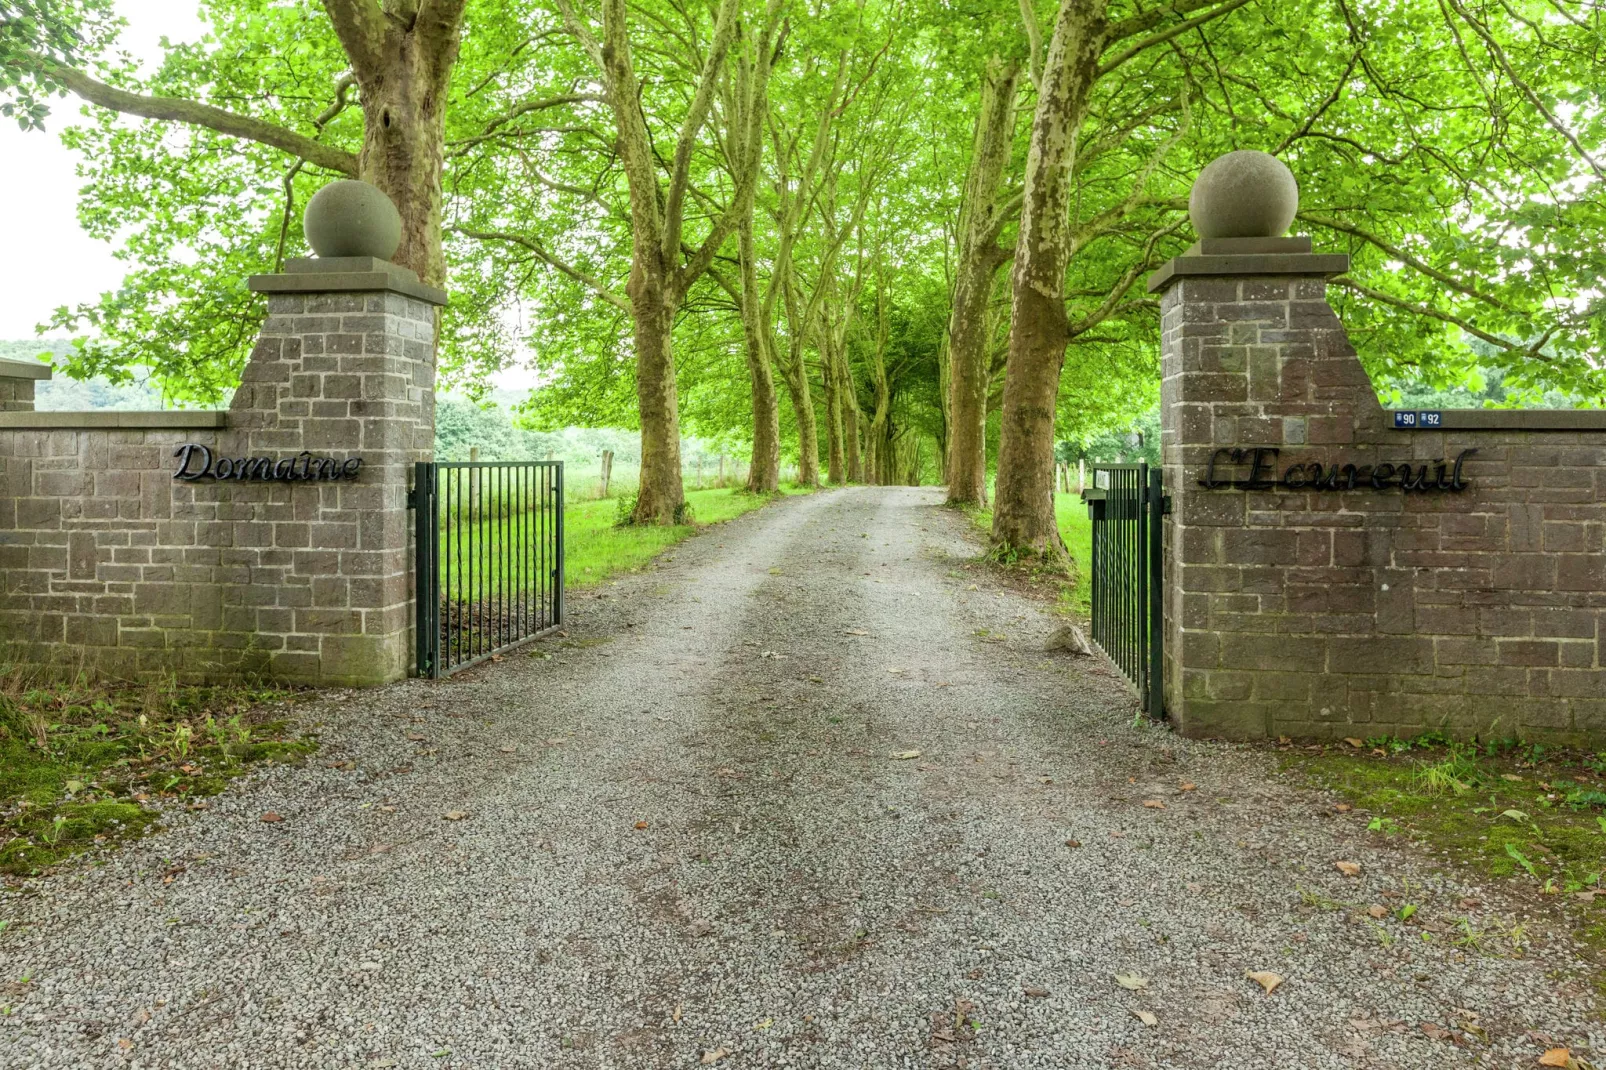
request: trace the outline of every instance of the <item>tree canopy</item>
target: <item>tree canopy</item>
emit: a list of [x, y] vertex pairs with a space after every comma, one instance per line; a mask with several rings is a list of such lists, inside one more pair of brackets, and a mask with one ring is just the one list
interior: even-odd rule
[[[986, 472], [1013, 435], [1049, 464], [1054, 443], [1125, 431], [1157, 398], [1157, 310], [1142, 280], [1194, 240], [1185, 209], [1192, 177], [1222, 152], [1255, 147], [1283, 158], [1302, 186], [1298, 229], [1353, 260], [1331, 293], [1379, 387], [1477, 391], [1494, 379], [1502, 404], [1560, 396], [1579, 404], [1606, 404], [1606, 106], [1606, 3], [1590, 0], [970, 0], [205, 0], [203, 40], [169, 47], [159, 68], [143, 73], [119, 52], [109, 0], [0, 0], [0, 107], [26, 128], [53, 126], [65, 93], [84, 101], [90, 122], [65, 134], [82, 155], [81, 223], [129, 262], [125, 285], [87, 306], [59, 309], [48, 326], [81, 335], [66, 361], [73, 374], [123, 378], [146, 367], [170, 397], [214, 401], [235, 385], [262, 313], [243, 280], [305, 253], [299, 209], [329, 179], [360, 174], [388, 191], [410, 222], [402, 259], [453, 294], [439, 328], [443, 380], [473, 394], [508, 365], [528, 365], [542, 382], [522, 411], [532, 429], [583, 424], [641, 428], [644, 468], [676, 469], [679, 433], [737, 438], [793, 456], [807, 479], [897, 481], [946, 471], [954, 442]], [[641, 519], [675, 507], [665, 482]]]

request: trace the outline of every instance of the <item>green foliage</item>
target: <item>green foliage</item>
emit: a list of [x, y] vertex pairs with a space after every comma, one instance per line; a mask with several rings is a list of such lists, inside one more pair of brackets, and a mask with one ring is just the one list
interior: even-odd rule
[[[1389, 0], [1364, 12], [1323, 0], [1256, 0], [1117, 65], [1097, 83], [1073, 174], [1075, 248], [1064, 284], [1072, 335], [1057, 410], [1059, 436], [1098, 457], [1155, 407], [1159, 317], [1141, 280], [1194, 240], [1185, 213], [1188, 184], [1208, 161], [1231, 148], [1266, 148], [1288, 161], [1302, 184], [1301, 230], [1354, 259], [1333, 297], [1375, 381], [1404, 399], [1501, 391], [1495, 402], [1599, 404], [1606, 398], [1606, 323], [1598, 281], [1605, 271], [1606, 52], [1596, 10], [1561, 18], [1542, 0], [1474, 7]], [[770, 90], [767, 156], [754, 217], [760, 274], [780, 256], [777, 221], [811, 154], [820, 115], [837, 114], [777, 313], [776, 344], [803, 359], [822, 422], [821, 324], [843, 324], [854, 395], [893, 478], [938, 479], [946, 432], [944, 348], [959, 202], [983, 63], [1028, 48], [1017, 5], [1000, 0], [873, 2], [795, 8]], [[537, 370], [543, 385], [520, 410], [529, 429], [637, 426], [630, 318], [615, 301], [627, 288], [632, 220], [612, 116], [594, 94], [595, 70], [546, 0], [473, 0], [446, 112], [443, 197], [452, 302], [442, 319], [442, 380], [478, 401], [490, 394], [490, 375], [516, 362]], [[85, 230], [118, 246], [130, 269], [122, 287], [50, 319], [75, 342], [61, 357], [70, 375], [122, 384], [150, 375], [170, 402], [218, 403], [235, 384], [264, 311], [242, 281], [304, 251], [299, 209], [331, 175], [250, 141], [101, 112], [66, 140], [83, 154]], [[141, 74], [114, 51], [117, 23], [108, 0], [5, 0], [0, 7], [0, 108], [29, 128], [43, 121], [55, 62], [84, 64], [117, 87], [205, 102], [357, 150], [363, 105], [338, 88], [349, 62], [314, 0], [206, 0], [204, 40], [170, 47], [159, 69]], [[675, 342], [681, 421], [689, 434], [730, 443], [746, 435], [751, 417], [741, 329], [732, 297], [734, 240], [678, 311]], [[647, 0], [630, 8], [643, 116], [661, 157], [676, 143], [709, 29], [710, 11]], [[712, 126], [689, 146], [694, 185], [685, 239], [695, 246], [731, 193], [728, 146], [716, 130], [732, 105], [722, 85]], [[1018, 108], [1009, 185], [1020, 185], [1033, 91], [1026, 87]], [[992, 322], [1000, 355], [1009, 329], [1005, 272], [999, 274]], [[787, 409], [782, 434], [795, 455], [797, 414]], [[1055, 4], [1034, 3], [1038, 25], [1051, 25]], [[453, 450], [477, 431], [448, 427]], [[1115, 0], [1112, 19], [1140, 6]]]
[[42, 129], [50, 110], [47, 100], [58, 92], [58, 82], [48, 74], [48, 64], [78, 65], [88, 56], [98, 55], [109, 45], [121, 20], [116, 18], [110, 0], [0, 0], [0, 116], [15, 120], [22, 130]]

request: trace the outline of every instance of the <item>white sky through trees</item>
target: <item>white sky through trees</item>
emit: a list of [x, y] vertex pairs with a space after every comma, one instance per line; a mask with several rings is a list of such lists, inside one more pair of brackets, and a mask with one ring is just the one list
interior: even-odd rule
[[[0, 259], [0, 340], [35, 338], [35, 326], [47, 320], [55, 307], [93, 301], [99, 293], [119, 285], [125, 267], [113, 257], [114, 245], [90, 238], [80, 228], [75, 214], [80, 183], [75, 173], [77, 155], [60, 144], [61, 129], [81, 121], [81, 102], [70, 96], [53, 99], [45, 131], [22, 132], [12, 120], [0, 121], [0, 203], [7, 206], [5, 232], [8, 255]], [[121, 46], [149, 68], [161, 59], [160, 39], [195, 40], [204, 30], [193, 5], [182, 0], [118, 0], [117, 11], [129, 22], [121, 36]]]

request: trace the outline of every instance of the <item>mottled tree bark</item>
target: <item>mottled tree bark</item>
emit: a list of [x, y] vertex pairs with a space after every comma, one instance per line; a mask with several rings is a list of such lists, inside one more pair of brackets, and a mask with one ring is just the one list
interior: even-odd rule
[[752, 448], [746, 489], [753, 493], [772, 494], [779, 490], [780, 438], [778, 399], [769, 351], [769, 333], [762, 321], [762, 297], [757, 279], [750, 205], [748, 213], [738, 227], [741, 276], [740, 306], [744, 338], [744, 350], [750, 379], [753, 416]]
[[1045, 59], [1027, 161], [1020, 234], [1012, 277], [1012, 322], [1003, 401], [1001, 436], [992, 538], [1000, 548], [1060, 558], [1066, 553], [1053, 510], [1052, 481], [1055, 412], [1059, 380], [1069, 336], [1063, 281], [1072, 244], [1069, 204], [1077, 132], [1087, 112], [1090, 95], [1099, 75], [1099, 59], [1111, 29], [1105, 17], [1106, 0], [1064, 0]]
[[989, 301], [996, 272], [1009, 255], [997, 245], [999, 233], [1008, 214], [998, 202], [1013, 145], [1016, 88], [1021, 72], [1021, 62], [991, 57], [982, 78], [981, 96], [959, 230], [959, 245], [948, 337], [949, 372], [946, 471], [949, 504], [981, 505], [986, 503], [986, 398], [991, 377], [988, 347], [990, 338]]
[[804, 486], [817, 487], [820, 481], [817, 419], [803, 351], [804, 316], [798, 306], [794, 287], [783, 279], [788, 325], [788, 355], [781, 365], [797, 426], [799, 446], [798, 483]]

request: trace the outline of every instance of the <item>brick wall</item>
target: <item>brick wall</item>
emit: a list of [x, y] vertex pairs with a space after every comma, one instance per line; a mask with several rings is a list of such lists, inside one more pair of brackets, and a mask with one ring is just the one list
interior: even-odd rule
[[[1447, 413], [1442, 431], [1396, 431], [1326, 298], [1323, 275], [1276, 274], [1274, 258], [1263, 258], [1258, 274], [1173, 274], [1163, 284], [1163, 444], [1166, 484], [1174, 506], [1166, 530], [1167, 705], [1180, 730], [1193, 736], [1264, 737], [1411, 736], [1432, 728], [1469, 736], [1606, 741], [1606, 414]], [[1465, 450], [1464, 491], [1371, 489], [1370, 474], [1405, 463], [1434, 487], [1454, 483], [1454, 459]], [[1278, 449], [1260, 458], [1279, 485], [1257, 488], [1200, 486], [1214, 457], [1218, 479], [1248, 481], [1255, 455], [1227, 450]], [[1361, 466], [1354, 490], [1311, 491], [1312, 463]]]
[[[414, 461], [430, 458], [433, 440], [434, 296], [416, 285], [352, 292], [316, 292], [316, 279], [303, 271], [297, 292], [270, 293], [267, 319], [227, 414], [0, 413], [0, 634], [12, 655], [40, 662], [80, 662], [122, 677], [172, 672], [185, 679], [218, 678], [252, 672], [306, 683], [376, 683], [406, 675], [412, 655], [411, 522], [406, 500]], [[175, 448], [188, 441], [208, 446], [220, 457], [362, 456], [356, 479], [327, 482], [174, 481]]]

